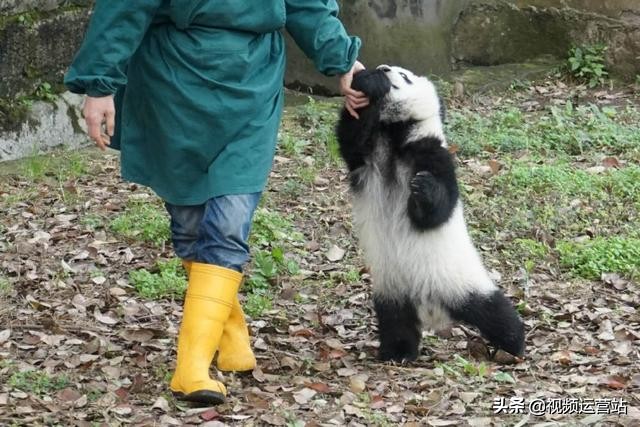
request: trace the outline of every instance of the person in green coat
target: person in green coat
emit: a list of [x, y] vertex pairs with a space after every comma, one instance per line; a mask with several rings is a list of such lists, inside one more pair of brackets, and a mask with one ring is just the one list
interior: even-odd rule
[[85, 38], [64, 79], [71, 92], [86, 94], [84, 112], [89, 135], [102, 150], [107, 146], [121, 150], [122, 178], [151, 187], [164, 201], [171, 218], [172, 240], [176, 254], [181, 257], [190, 278], [178, 340], [176, 368], [169, 387], [179, 399], [206, 404], [220, 404], [226, 397], [225, 385], [209, 377], [209, 368], [215, 354], [217, 367], [224, 371], [252, 370], [256, 365], [244, 316], [237, 295], [242, 279], [242, 269], [250, 257], [247, 242], [252, 218], [272, 165], [283, 104], [285, 52], [282, 30], [286, 30], [322, 74], [339, 76], [346, 107], [357, 118], [355, 110], [368, 104], [367, 96], [350, 88], [353, 73], [365, 68], [357, 60], [361, 43], [357, 37], [350, 37], [337, 17], [338, 7], [335, 0], [97, 0]]

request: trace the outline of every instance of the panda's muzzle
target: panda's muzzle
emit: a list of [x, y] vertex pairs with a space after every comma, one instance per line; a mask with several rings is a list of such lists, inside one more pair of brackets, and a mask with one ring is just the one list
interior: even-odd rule
[[384, 68], [378, 67], [377, 69], [360, 71], [354, 75], [353, 81], [351, 87], [355, 90], [365, 93], [369, 98], [371, 102], [376, 102], [385, 96], [390, 90], [392, 85], [386, 74]]

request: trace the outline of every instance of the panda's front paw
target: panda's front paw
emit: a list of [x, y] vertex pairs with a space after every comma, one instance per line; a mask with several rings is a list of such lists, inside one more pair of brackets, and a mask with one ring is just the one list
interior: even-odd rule
[[432, 193], [434, 185], [437, 185], [435, 178], [430, 172], [426, 171], [420, 171], [411, 179], [410, 183], [410, 187], [412, 195], [417, 196], [423, 198], [428, 198], [431, 193]]

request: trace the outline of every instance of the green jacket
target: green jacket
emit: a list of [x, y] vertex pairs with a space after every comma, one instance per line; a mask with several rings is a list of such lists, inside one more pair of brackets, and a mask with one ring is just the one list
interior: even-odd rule
[[121, 150], [122, 174], [125, 179], [151, 187], [163, 199], [175, 205], [196, 205], [218, 195], [259, 192], [263, 190], [272, 164], [283, 101], [285, 48], [281, 31], [284, 27], [321, 73], [332, 75], [347, 72], [356, 60], [360, 46], [359, 38], [348, 36], [338, 18], [336, 0], [97, 0], [85, 38], [65, 78], [65, 83], [71, 91], [96, 96], [116, 95], [116, 134], [112, 140], [112, 146]]

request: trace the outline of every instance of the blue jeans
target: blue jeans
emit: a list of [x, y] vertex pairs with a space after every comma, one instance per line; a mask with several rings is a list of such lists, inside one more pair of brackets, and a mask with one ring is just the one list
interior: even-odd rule
[[174, 250], [178, 257], [187, 260], [210, 264], [235, 270], [241, 273], [244, 266], [249, 261], [249, 248], [247, 242], [250, 230], [253, 214], [260, 200], [261, 193], [228, 195], [212, 198], [202, 205], [190, 206], [179, 206], [164, 202], [171, 219], [171, 231]]

